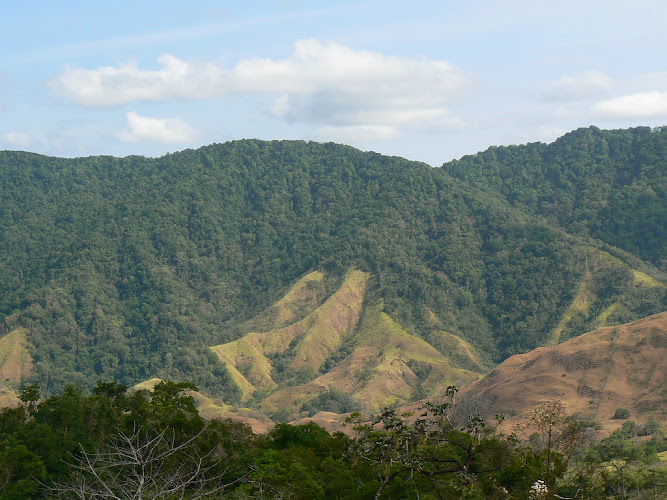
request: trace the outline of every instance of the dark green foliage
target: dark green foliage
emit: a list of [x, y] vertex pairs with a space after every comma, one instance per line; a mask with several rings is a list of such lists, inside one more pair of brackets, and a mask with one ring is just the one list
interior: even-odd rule
[[627, 419], [629, 418], [631, 414], [629, 409], [625, 408], [617, 408], [612, 418], [615, 419]]
[[[592, 189], [609, 175], [615, 179], [603, 186], [632, 186], [643, 193], [651, 183], [655, 197], [627, 189], [627, 203], [645, 199], [639, 222], [637, 232], [653, 228], [637, 254], [651, 260], [661, 247], [660, 222], [664, 223], [664, 184], [654, 182], [663, 153], [659, 141], [664, 131], [576, 132], [566, 140], [571, 152], [547, 151], [568, 169], [566, 188], [551, 188], [540, 176], [556, 175], [557, 170], [546, 169], [542, 144], [487, 152], [442, 169], [331, 144], [247, 140], [215, 145], [152, 159], [140, 157], [59, 159], [18, 152], [0, 152], [0, 335], [18, 326], [27, 326], [34, 366], [32, 378], [46, 394], [60, 392], [67, 383], [90, 389], [94, 379], [112, 380], [130, 386], [155, 376], [193, 380], [204, 391], [234, 403], [240, 393], [208, 346], [236, 339], [235, 325], [261, 311], [304, 274], [318, 268], [340, 277], [353, 265], [372, 274], [370, 300], [382, 300], [386, 311], [412, 333], [426, 336], [432, 327], [431, 312], [440, 319], [437, 327], [466, 339], [494, 362], [543, 344], [570, 302], [584, 270], [583, 258], [574, 249], [579, 242], [563, 231], [510, 206], [534, 210], [555, 199], [568, 207], [559, 220], [568, 231], [582, 225], [574, 215], [598, 205], [606, 210], [615, 205]], [[618, 309], [618, 319], [634, 319], [664, 309], [664, 293], [641, 291], [634, 304]], [[635, 242], [634, 235], [613, 229], [599, 209], [597, 219], [580, 232], [602, 238], [616, 230]], [[507, 169], [519, 169], [516, 178], [534, 179], [516, 196], [508, 194]], [[621, 273], [600, 284], [610, 301], [626, 282]], [[584, 179], [596, 202], [580, 203], [573, 190], [577, 179]], [[543, 173], [532, 175], [528, 159], [542, 162]], [[498, 170], [488, 186], [482, 182], [490, 168]], [[480, 184], [475, 189], [450, 173]], [[609, 150], [597, 146], [603, 133]], [[634, 153], [625, 151], [630, 136]], [[537, 196], [537, 184], [547, 191]], [[585, 318], [582, 330], [593, 324]]]
[[340, 432], [332, 435], [313, 423], [304, 425], [296, 426], [285, 424], [278, 424], [268, 436], [267, 446], [259, 456], [257, 466], [250, 482], [244, 489], [255, 498], [279, 498], [283, 497], [301, 499], [346, 499], [369, 498], [373, 487], [374, 478], [372, 472], [366, 468], [355, 468], [348, 452], [352, 441]]
[[91, 395], [86, 395], [76, 387], [66, 386], [62, 394], [52, 396], [35, 406], [0, 409], [0, 499], [39, 498], [51, 488], [68, 483], [74, 476], [77, 464], [84, 452], [92, 456], [107, 449], [123, 437], [134, 435], [142, 443], [164, 434], [161, 453], [197, 438], [196, 442], [188, 446], [188, 455], [179, 452], [169, 456], [179, 464], [196, 457], [206, 457], [205, 465], [213, 475], [221, 453], [236, 466], [227, 468], [226, 481], [233, 482], [248, 471], [240, 469], [241, 457], [247, 452], [246, 445], [255, 438], [247, 428], [231, 423], [213, 422], [206, 424], [199, 416], [190, 397], [183, 392], [195, 388], [193, 384], [166, 382], [157, 385], [152, 393], [145, 391], [127, 392], [123, 386], [115, 383], [98, 383]]
[[658, 419], [654, 418], [650, 418], [645, 425], [640, 426], [637, 432], [637, 436], [652, 436], [658, 438], [662, 436], [664, 439], [664, 434], [662, 430], [662, 424]]
[[39, 481], [46, 481], [46, 469], [39, 456], [31, 451], [23, 444], [12, 438], [0, 439], [0, 500], [21, 500], [33, 497], [37, 494], [39, 487]]
[[[449, 399], [441, 403], [425, 403], [418, 415], [400, 414], [388, 408], [370, 424], [353, 417], [357, 432], [355, 440], [340, 433], [331, 434], [313, 423], [298, 426], [279, 424], [265, 436], [254, 435], [248, 426], [230, 421], [203, 421], [192, 407], [186, 392], [193, 384], [166, 382], [153, 391], [128, 391], [117, 383], [98, 383], [91, 395], [69, 385], [61, 394], [46, 398], [29, 411], [28, 404], [0, 410], [0, 499], [49, 498], [83, 481], [96, 485], [83, 457], [107, 460], [102, 468], [94, 469], [111, 488], [127, 487], [138, 472], [154, 479], [189, 473], [189, 466], [202, 460], [201, 480], [183, 489], [184, 498], [195, 498], [201, 484], [204, 492], [225, 486], [211, 498], [249, 498], [340, 499], [419, 499], [462, 498], [473, 499], [528, 498], [532, 484], [549, 477], [550, 493], [570, 497], [583, 492], [583, 498], [604, 499], [624, 488], [627, 493], [664, 496], [667, 491], [666, 468], [658, 463], [657, 454], [667, 449], [667, 444], [656, 420], [641, 426], [629, 421], [605, 439], [581, 445], [573, 456], [568, 443], [580, 442], [576, 435], [548, 429], [551, 440], [541, 435], [525, 443], [512, 436], [504, 436], [476, 416], [461, 424], [449, 419], [455, 390], [451, 387]], [[154, 441], [158, 454], [151, 457], [150, 467], [135, 462], [130, 454], [119, 460], [113, 452], [129, 443], [144, 443]], [[584, 434], [584, 428], [564, 416], [557, 427]], [[650, 440], [635, 437], [645, 429], [653, 434]], [[149, 488], [141, 498], [153, 498]]]
[[[638, 426], [634, 421], [627, 421], [609, 436], [581, 450], [579, 460], [581, 464], [589, 463], [589, 470], [594, 472], [586, 479], [591, 483], [598, 482], [599, 498], [610, 498], [605, 495], [618, 495], [614, 498], [663, 498], [667, 493], [667, 468], [659, 459], [656, 454], [667, 450], [667, 442], [663, 433], [658, 428], [660, 423], [651, 418], [646, 426]], [[654, 432], [651, 439], [637, 438], [638, 431], [643, 427], [651, 427]], [[598, 465], [597, 470], [593, 466]]]
[[361, 410], [361, 405], [350, 396], [334, 388], [330, 389], [303, 404], [302, 410], [308, 412], [310, 417], [320, 411], [330, 412], [342, 414], [343, 413], [350, 413]]
[[[303, 426], [278, 425], [267, 437], [257, 437], [245, 425], [214, 420], [206, 423], [200, 418], [184, 391], [195, 387], [191, 384], [167, 382], [158, 385], [152, 393], [145, 391], [129, 392], [116, 383], [98, 383], [90, 396], [68, 385], [63, 393], [41, 401], [30, 415], [26, 406], [0, 410], [0, 500], [49, 497], [50, 493], [66, 491], [85, 479], [91, 489], [86, 498], [93, 496], [91, 491], [101, 484], [81, 459], [84, 455], [104, 462], [97, 472], [102, 481], [113, 489], [129, 485], [135, 473], [152, 475], [168, 481], [170, 472], [177, 475], [188, 471], [188, 466], [201, 460], [205, 487], [216, 488], [220, 483], [205, 481], [207, 477], [222, 480], [226, 490], [235, 490], [231, 498], [263, 498], [283, 495], [301, 499], [354, 499], [367, 497], [368, 483], [373, 483], [373, 473], [364, 468], [354, 469], [347, 454], [351, 441], [342, 434], [331, 435], [313, 423]], [[128, 454], [116, 461], [115, 450], [125, 450], [129, 443], [139, 445], [153, 441], [158, 459], [134, 468], [134, 455]], [[199, 483], [193, 483], [186, 491], [186, 499], [198, 492]], [[144, 498], [152, 498], [151, 486], [148, 482]]]
[[[510, 495], [520, 498], [526, 498], [531, 485], [535, 480], [543, 478], [554, 468], [545, 466], [542, 449], [535, 450], [522, 445], [513, 437], [508, 438], [497, 433], [495, 427], [489, 426], [480, 417], [470, 416], [464, 424], [449, 419], [457, 388], [449, 387], [446, 401], [436, 404], [426, 402], [415, 419], [412, 414], [399, 415], [395, 410], [387, 409], [370, 424], [355, 425], [357, 436], [352, 448], [355, 459], [369, 463], [377, 471], [379, 480], [376, 484], [375, 498], [450, 498], [473, 499], [506, 498]], [[562, 454], [553, 453], [553, 462], [563, 463]], [[559, 467], [553, 477], [564, 475], [565, 467]]]
[[443, 168], [452, 175], [481, 186], [486, 186], [498, 191], [514, 206], [545, 217], [576, 234], [589, 235], [626, 250], [645, 260], [660, 266], [667, 264], [664, 260], [667, 253], [667, 181], [665, 163], [667, 148], [667, 127], [653, 129], [642, 127], [632, 129], [607, 131], [592, 127], [569, 133], [551, 144], [534, 143], [523, 146], [493, 147], [484, 152], [445, 164]]

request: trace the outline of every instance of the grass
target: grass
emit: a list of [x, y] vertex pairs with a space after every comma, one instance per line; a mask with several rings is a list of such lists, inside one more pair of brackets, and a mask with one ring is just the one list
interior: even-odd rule
[[26, 336], [27, 330], [24, 328], [17, 328], [8, 334], [0, 338], [0, 384], [7, 382], [14, 384], [19, 384], [23, 378], [27, 375], [32, 366], [32, 359], [26, 347]]
[[603, 311], [596, 319], [594, 324], [596, 328], [597, 328], [607, 325], [607, 319], [615, 312], [621, 307], [622, 307], [620, 303], [616, 302]]
[[[626, 263], [606, 252], [590, 246], [580, 246], [580, 250], [586, 254], [586, 269], [577, 289], [574, 299], [562, 316], [556, 327], [552, 330], [548, 345], [557, 345], [562, 340], [562, 336], [574, 318], [584, 316], [590, 323], [591, 329], [605, 326], [609, 326], [608, 319], [623, 306], [623, 298], [607, 307], [595, 318], [590, 317], [598, 299], [594, 292], [594, 281], [596, 273], [608, 268], [629, 267]], [[646, 274], [635, 269], [630, 268], [633, 278], [633, 286], [638, 287], [651, 287], [662, 286], [659, 281]]]
[[[418, 395], [422, 390], [426, 390], [435, 397], [450, 384], [480, 379], [480, 374], [453, 366], [445, 356], [423, 339], [409, 333], [384, 312], [381, 303], [365, 308], [361, 323], [356, 331], [349, 332], [348, 343], [353, 346], [343, 359], [338, 360], [331, 370], [302, 383], [278, 390], [259, 403], [262, 410], [270, 414], [283, 413], [289, 418], [297, 418], [303, 403], [332, 388], [347, 394], [363, 405], [365, 411], [379, 411], [385, 406], [402, 404]], [[450, 337], [451, 343], [465, 347], [465, 342], [460, 343]], [[416, 374], [411, 367], [422, 373]]]
[[155, 377], [140, 383], [138, 384], [137, 384], [130, 389], [135, 390], [145, 390], [152, 391], [155, 387], [157, 385], [163, 381], [159, 378]]
[[2, 408], [11, 407], [19, 404], [20, 400], [16, 392], [9, 388], [0, 388], [0, 409]]
[[291, 288], [287, 294], [274, 305], [277, 311], [274, 324], [274, 328], [285, 326], [304, 316], [311, 312], [312, 308], [317, 305], [317, 295], [324, 290], [324, 274], [319, 271], [315, 271], [306, 275]]
[[[269, 357], [286, 356], [286, 369], [293, 374], [308, 369], [318, 372], [329, 355], [337, 349], [345, 337], [356, 328], [362, 307], [369, 274], [353, 269], [347, 275], [340, 288], [318, 307], [300, 320], [284, 327], [263, 332], [250, 332], [240, 339], [226, 344], [211, 347], [228, 369], [229, 374], [242, 392], [242, 401], [248, 401], [254, 394], [256, 390], [275, 389], [277, 385], [272, 376], [273, 365]], [[272, 307], [284, 311], [314, 289], [312, 283], [318, 284], [323, 282], [325, 276], [319, 272], [309, 274], [301, 280], [280, 300]]]
[[315, 309], [320, 306], [327, 294], [327, 284], [324, 273], [318, 271], [314, 271], [307, 274], [291, 287], [285, 295], [272, 305], [241, 325], [238, 330], [243, 333], [256, 332], [264, 332], [279, 329], [299, 321], [304, 318]]
[[296, 346], [296, 353], [292, 365], [295, 370], [310, 368], [318, 372], [326, 360], [341, 344], [346, 337], [356, 329], [362, 310], [369, 274], [356, 270], [351, 270], [347, 275], [341, 287], [318, 309], [313, 313], [315, 320]]
[[655, 287], [661, 285], [659, 281], [652, 277], [644, 273], [634, 269], [632, 271], [635, 285], [642, 286]]
[[[439, 391], [444, 390], [448, 385], [472, 381], [481, 378], [480, 374], [453, 366], [448, 358], [423, 339], [407, 332], [387, 314], [382, 309], [379, 305], [368, 309], [357, 340], [358, 347], [367, 349], [372, 353], [376, 353], [374, 357], [370, 355], [367, 359], [375, 361], [364, 368], [369, 372], [363, 388], [357, 392], [356, 398], [364, 403], [366, 407], [374, 411], [386, 406], [402, 403], [412, 398], [421, 390], [426, 390], [435, 397]], [[423, 380], [409, 367], [417, 363], [429, 372], [428, 376]]]
[[587, 315], [591, 307], [593, 300], [593, 275], [589, 269], [584, 275], [578, 287], [577, 292], [572, 302], [563, 315], [556, 328], [552, 331], [549, 345], [557, 345], [560, 341], [563, 332], [575, 316], [581, 313]]
[[[368, 274], [357, 270], [351, 270], [333, 293], [318, 305], [313, 292], [333, 285], [323, 273], [312, 273], [305, 276], [281, 299], [272, 306], [274, 315], [282, 320], [300, 317], [296, 310], [308, 301], [313, 308], [305, 316], [279, 328], [250, 332], [238, 340], [211, 348], [227, 366], [232, 379], [243, 393], [242, 401], [271, 415], [280, 415], [281, 420], [299, 417], [304, 403], [329, 390], [341, 391], [360, 403], [366, 411], [375, 411], [428, 395], [437, 399], [449, 385], [463, 386], [479, 379], [487, 369], [485, 360], [472, 345], [457, 336], [444, 331], [441, 321], [432, 313], [428, 341], [406, 330], [386, 312], [381, 302], [369, 305], [367, 295]], [[580, 283], [576, 296], [553, 335], [555, 343], [574, 317], [583, 313], [590, 317], [596, 298], [593, 292], [594, 273], [612, 257], [596, 250], [588, 256], [590, 266]], [[614, 307], [602, 313], [602, 320], [614, 312]]]

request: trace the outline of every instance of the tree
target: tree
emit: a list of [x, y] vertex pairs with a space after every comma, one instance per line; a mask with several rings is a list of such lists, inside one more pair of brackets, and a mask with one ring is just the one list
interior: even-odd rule
[[[491, 478], [493, 473], [500, 471], [510, 460], [511, 450], [508, 442], [495, 435], [495, 428], [488, 428], [480, 417], [470, 417], [461, 429], [449, 417], [457, 389], [451, 385], [447, 391], [447, 399], [442, 403], [426, 403], [420, 408], [421, 416], [410, 423], [411, 414], [397, 415], [395, 410], [387, 409], [370, 424], [355, 426], [358, 436], [353, 449], [356, 456], [374, 465], [381, 480], [375, 494], [376, 499], [381, 498], [392, 482], [401, 478], [414, 484], [411, 489], [431, 490], [439, 498], [479, 498], [495, 489], [495, 483]], [[392, 496], [406, 494], [395, 491]], [[381, 429], [375, 430], [379, 424]]]
[[46, 478], [46, 470], [43, 463], [37, 455], [29, 450], [25, 445], [19, 443], [12, 439], [0, 439], [0, 500], [17, 500], [34, 497], [37, 492], [39, 485], [38, 481]]
[[617, 408], [612, 418], [615, 419], [628, 419], [631, 415], [630, 410], [626, 408]]
[[517, 426], [517, 431], [522, 434], [532, 436], [528, 439], [538, 451], [538, 462], [532, 461], [532, 468], [538, 467], [543, 470], [534, 471], [543, 475], [543, 480], [548, 492], [546, 498], [551, 498], [555, 490], [556, 479], [565, 473], [569, 461], [582, 444], [583, 436], [583, 428], [571, 419], [567, 413], [561, 401], [554, 399], [540, 403], [529, 410], [524, 421]]
[[39, 386], [35, 385], [30, 385], [23, 388], [19, 391], [19, 398], [27, 407], [29, 414], [33, 414], [35, 411], [38, 402], [40, 398], [40, 393]]
[[82, 448], [78, 457], [70, 466], [74, 472], [69, 482], [61, 483], [49, 488], [51, 492], [62, 498], [83, 499], [178, 499], [183, 498], [196, 499], [219, 493], [241, 480], [242, 476], [225, 481], [232, 471], [213, 458], [215, 447], [203, 454], [198, 443], [201, 432], [179, 444], [175, 432], [166, 430], [156, 433], [138, 427], [130, 434], [119, 432], [102, 451], [89, 452]]

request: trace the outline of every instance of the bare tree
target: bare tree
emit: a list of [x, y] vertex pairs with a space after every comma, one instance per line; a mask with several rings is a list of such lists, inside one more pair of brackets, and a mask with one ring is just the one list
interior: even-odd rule
[[177, 443], [175, 432], [166, 430], [156, 433], [145, 432], [139, 427], [129, 434], [119, 432], [102, 451], [91, 453], [81, 449], [81, 453], [70, 466], [74, 471], [71, 481], [47, 488], [59, 498], [78, 499], [152, 500], [157, 499], [197, 499], [221, 492], [241, 480], [241, 476], [229, 479], [233, 471], [221, 465], [213, 456], [215, 449], [203, 454], [197, 449], [196, 442], [203, 431], [182, 443]]

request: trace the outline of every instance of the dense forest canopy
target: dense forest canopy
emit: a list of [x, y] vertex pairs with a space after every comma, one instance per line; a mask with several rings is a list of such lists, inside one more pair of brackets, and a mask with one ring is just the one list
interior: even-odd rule
[[195, 388], [193, 384], [168, 382], [157, 385], [153, 391], [133, 391], [114, 383], [98, 383], [89, 395], [70, 385], [62, 393], [39, 401], [39, 389], [31, 385], [21, 392], [22, 404], [15, 408], [0, 409], [0, 500], [21, 500], [27, 498], [97, 498], [101, 499], [218, 498], [240, 499], [290, 498], [302, 500], [325, 499], [458, 499], [574, 498], [601, 499], [616, 498], [663, 498], [667, 490], [667, 469], [659, 460], [667, 450], [667, 440], [659, 422], [653, 419], [643, 425], [625, 419], [621, 428], [601, 440], [595, 436], [600, 424], [571, 418], [557, 400], [535, 406], [526, 417], [525, 431], [509, 437], [499, 431], [495, 423], [473, 418], [461, 423], [449, 418], [456, 391], [450, 387], [450, 397], [440, 404], [426, 403], [412, 416], [387, 409], [370, 422], [359, 421], [359, 415], [350, 416], [351, 437], [340, 433], [331, 434], [311, 422], [305, 425], [277, 424], [267, 435], [255, 435], [248, 426], [230, 421], [203, 421], [187, 391]]
[[567, 231], [591, 236], [628, 251], [664, 269], [667, 252], [667, 170], [664, 165], [667, 152], [667, 127], [652, 129], [645, 127], [623, 130], [601, 130], [595, 127], [573, 131], [551, 144], [534, 143], [523, 146], [493, 147], [483, 152], [442, 165], [448, 173], [477, 185], [488, 186], [501, 193], [512, 205], [546, 217], [564, 227]]
[[[632, 288], [631, 265], [664, 282], [655, 268], [664, 253], [665, 196], [664, 163], [665, 130], [640, 129], [605, 132], [587, 128], [568, 135], [553, 144], [498, 148], [437, 168], [339, 145], [308, 142], [246, 140], [208, 146], [152, 159], [142, 157], [61, 159], [20, 152], [0, 152], [0, 334], [24, 327], [34, 363], [32, 377], [48, 394], [71, 382], [90, 388], [95, 380], [113, 380], [130, 385], [155, 376], [195, 381], [203, 390], [224, 395], [228, 375], [208, 347], [235, 339], [234, 325], [265, 308], [305, 273], [319, 268], [341, 278], [352, 267], [371, 274], [370, 298], [404, 327], [420, 336], [435, 315], [441, 328], [466, 340], [495, 361], [546, 343], [572, 301], [588, 268], [588, 247], [612, 253], [617, 270], [592, 284], [601, 308], [626, 297], [609, 321], [622, 322], [664, 310], [665, 286]], [[594, 320], [583, 318], [569, 334], [584, 333]]]

